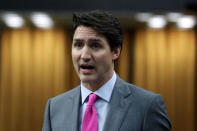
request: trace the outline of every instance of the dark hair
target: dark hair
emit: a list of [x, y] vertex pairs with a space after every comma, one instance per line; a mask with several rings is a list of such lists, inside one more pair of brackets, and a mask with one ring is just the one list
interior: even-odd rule
[[121, 47], [122, 49], [122, 43], [123, 39], [122, 30], [118, 19], [108, 12], [97, 10], [94, 11], [78, 13], [74, 13], [73, 16], [73, 35], [77, 27], [81, 25], [84, 26], [90, 27], [94, 29], [106, 37], [110, 46], [111, 50], [113, 50], [117, 47]]

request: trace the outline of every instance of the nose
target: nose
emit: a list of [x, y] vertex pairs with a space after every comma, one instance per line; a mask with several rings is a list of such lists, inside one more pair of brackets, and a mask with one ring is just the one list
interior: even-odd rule
[[89, 49], [87, 49], [89, 48], [85, 46], [82, 50], [81, 55], [81, 59], [85, 61], [89, 61], [91, 58], [91, 53]]

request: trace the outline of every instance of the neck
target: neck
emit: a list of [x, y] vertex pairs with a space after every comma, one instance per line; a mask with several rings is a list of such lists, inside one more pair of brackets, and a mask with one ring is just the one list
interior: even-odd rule
[[86, 83], [82, 82], [83, 85], [87, 88], [93, 92], [99, 89], [100, 88], [112, 78], [114, 71], [111, 73], [109, 74], [111, 75], [105, 76], [105, 79], [101, 78], [99, 80], [92, 82], [88, 82]]

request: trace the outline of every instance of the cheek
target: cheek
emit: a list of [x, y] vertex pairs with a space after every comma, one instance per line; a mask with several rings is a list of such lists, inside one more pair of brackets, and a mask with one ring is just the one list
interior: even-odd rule
[[78, 65], [77, 58], [75, 54], [74, 56], [72, 53], [72, 62], [75, 69], [76, 71], [78, 67]]
[[75, 68], [75, 70], [78, 66], [78, 63], [76, 57], [72, 55], [72, 61], [73, 65]]
[[75, 52], [77, 51], [72, 51], [72, 59], [73, 63], [76, 62], [79, 57], [79, 53]]
[[104, 55], [100, 55], [98, 58], [97, 56], [98, 60], [97, 58], [98, 65], [100, 65], [104, 67], [108, 65], [111, 65], [113, 63], [112, 58], [113, 57], [109, 54], [102, 54]]

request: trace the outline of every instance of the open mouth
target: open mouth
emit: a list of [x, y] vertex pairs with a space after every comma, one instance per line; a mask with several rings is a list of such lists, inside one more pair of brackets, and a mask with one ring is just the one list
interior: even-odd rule
[[89, 74], [93, 73], [93, 72], [95, 68], [94, 66], [90, 65], [80, 65], [80, 71], [84, 74]]
[[90, 70], [94, 69], [94, 66], [90, 65], [81, 65], [80, 68], [88, 70]]

